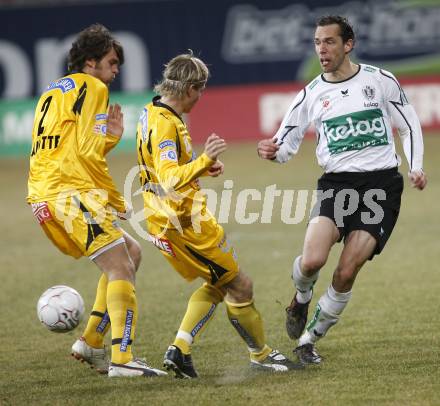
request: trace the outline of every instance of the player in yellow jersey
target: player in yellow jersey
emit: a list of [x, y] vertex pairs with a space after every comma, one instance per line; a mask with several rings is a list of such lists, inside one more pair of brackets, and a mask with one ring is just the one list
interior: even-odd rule
[[[93, 309], [82, 337], [72, 345], [72, 355], [111, 377], [120, 376], [151, 376], [166, 375], [163, 371], [149, 367], [146, 363], [133, 357], [131, 347], [134, 338], [137, 316], [137, 305], [135, 291], [135, 273], [141, 261], [140, 247], [136, 240], [118, 226], [117, 218], [126, 218], [130, 211], [109, 174], [105, 156], [119, 141], [123, 132], [123, 116], [119, 105], [108, 106], [109, 98], [108, 87], [118, 73], [124, 59], [123, 48], [101, 24], [95, 24], [80, 32], [69, 53], [69, 73], [49, 85], [37, 104], [33, 129], [27, 201], [31, 204], [35, 216], [47, 236], [62, 252], [75, 258], [86, 256], [93, 260], [102, 272]], [[110, 366], [107, 359], [103, 341], [111, 321], [112, 349]]]
[[224, 231], [207, 209], [205, 197], [200, 190], [198, 178], [202, 176], [217, 176], [223, 173], [223, 165], [217, 158], [226, 148], [226, 142], [214, 133], [207, 138], [203, 153], [197, 158], [192, 148], [191, 139], [182, 117], [182, 113], [189, 113], [199, 99], [208, 79], [209, 71], [205, 64], [191, 52], [174, 58], [166, 65], [162, 80], [154, 90], [160, 95], [145, 107], [139, 121], [137, 134], [138, 157], [148, 231], [152, 241], [179, 274], [189, 281], [201, 276], [206, 282], [193, 293], [189, 301], [187, 310], [174, 341], [165, 353], [164, 366], [175, 373], [178, 378], [196, 378], [198, 375], [192, 363], [191, 346], [205, 328], [220, 302], [225, 301], [229, 320], [247, 345], [250, 355], [251, 366], [262, 370], [283, 371], [302, 368], [301, 364], [294, 363], [266, 344], [261, 317], [254, 304], [251, 279], [240, 270], [233, 249], [227, 239]]

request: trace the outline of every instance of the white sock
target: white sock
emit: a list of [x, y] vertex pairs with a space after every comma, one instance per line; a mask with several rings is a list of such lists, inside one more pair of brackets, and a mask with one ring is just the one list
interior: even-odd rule
[[342, 293], [335, 291], [332, 285], [330, 285], [326, 292], [319, 300], [314, 313], [313, 317], [307, 326], [306, 330], [300, 338], [299, 343], [300, 346], [308, 343], [314, 343], [325, 335], [330, 328], [337, 323], [342, 312], [348, 303], [352, 295], [352, 291]]
[[301, 336], [298, 342], [298, 346], [300, 346], [311, 343], [312, 344], [314, 344], [317, 340], [317, 339], [314, 335], [310, 334], [306, 329], [305, 331]]
[[294, 260], [292, 274], [292, 279], [297, 292], [296, 293], [296, 300], [300, 303], [305, 303], [309, 302], [312, 298], [313, 292], [313, 287], [319, 275], [319, 271], [315, 273], [312, 277], [308, 277], [303, 274], [301, 270], [300, 264], [301, 260], [301, 256], [299, 256]]

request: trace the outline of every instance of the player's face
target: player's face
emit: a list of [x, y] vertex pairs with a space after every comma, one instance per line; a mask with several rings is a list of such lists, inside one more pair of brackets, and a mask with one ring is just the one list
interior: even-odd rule
[[205, 86], [199, 87], [197, 87], [191, 86], [188, 91], [183, 104], [184, 104], [184, 113], [189, 113], [200, 98], [204, 89], [205, 89]]
[[99, 62], [95, 62], [93, 70], [91, 73], [93, 76], [99, 79], [107, 85], [108, 85], [114, 80], [116, 76], [119, 72], [119, 66], [120, 62], [118, 57], [114, 49], [112, 48]]
[[318, 26], [315, 32], [315, 50], [318, 56], [323, 73], [329, 73], [337, 71], [340, 68], [352, 47], [352, 41], [350, 40], [344, 44], [341, 36], [340, 35], [340, 27], [336, 24], [333, 24], [325, 26]]

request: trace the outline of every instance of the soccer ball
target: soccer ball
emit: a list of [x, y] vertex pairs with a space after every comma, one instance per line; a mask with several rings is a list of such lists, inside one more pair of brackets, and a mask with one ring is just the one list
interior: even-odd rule
[[80, 294], [74, 289], [70, 287], [62, 285], [57, 285], [46, 290], [39, 299], [37, 305], [37, 314], [41, 323], [50, 330], [55, 332], [62, 333], [70, 331], [78, 326], [84, 314], [84, 303]]

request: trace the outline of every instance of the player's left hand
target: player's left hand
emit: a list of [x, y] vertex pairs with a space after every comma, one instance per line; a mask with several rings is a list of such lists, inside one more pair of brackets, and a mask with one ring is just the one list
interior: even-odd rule
[[207, 173], [208, 175], [212, 177], [216, 177], [224, 173], [224, 164], [219, 160], [217, 160], [210, 168]]
[[113, 105], [109, 105], [107, 121], [107, 133], [120, 138], [122, 136], [124, 128], [123, 125], [123, 115], [120, 104], [115, 104]]
[[427, 179], [426, 174], [421, 170], [417, 170], [419, 171], [413, 171], [408, 174], [410, 182], [411, 182], [411, 186], [418, 189], [419, 190], [423, 190], [425, 187], [427, 183]]

